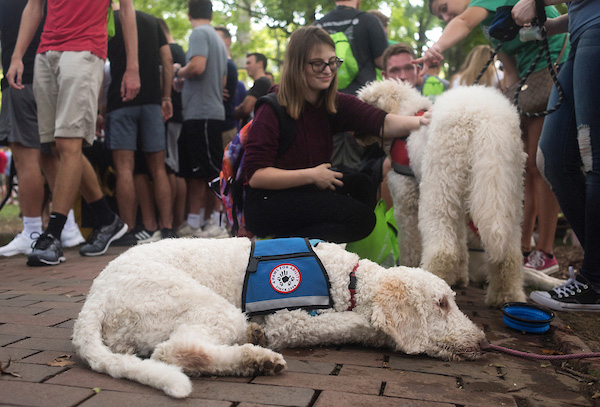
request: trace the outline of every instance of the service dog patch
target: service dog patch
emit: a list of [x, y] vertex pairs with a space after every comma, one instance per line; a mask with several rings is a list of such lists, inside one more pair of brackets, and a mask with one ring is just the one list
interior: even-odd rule
[[242, 309], [250, 315], [271, 313], [281, 309], [302, 309], [311, 310], [331, 307], [333, 303], [330, 294], [330, 283], [326, 272], [321, 262], [314, 252], [311, 243], [308, 239], [297, 238], [275, 239], [253, 242], [242, 294]]

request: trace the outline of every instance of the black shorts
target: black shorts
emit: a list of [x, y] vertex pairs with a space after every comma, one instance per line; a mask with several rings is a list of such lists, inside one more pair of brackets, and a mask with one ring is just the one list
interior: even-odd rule
[[178, 141], [179, 155], [179, 171], [178, 175], [185, 178], [202, 178], [211, 180], [220, 174], [223, 156], [222, 133], [224, 121], [216, 120], [187, 120], [183, 122], [181, 134]]

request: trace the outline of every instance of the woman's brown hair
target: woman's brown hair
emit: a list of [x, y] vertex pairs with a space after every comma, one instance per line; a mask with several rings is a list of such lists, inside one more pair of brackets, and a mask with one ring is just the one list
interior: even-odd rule
[[[294, 32], [290, 38], [287, 48], [281, 75], [278, 96], [278, 103], [286, 108], [289, 115], [296, 120], [300, 117], [306, 100], [305, 97], [308, 91], [308, 86], [305, 73], [305, 68], [309, 61], [310, 54], [313, 49], [318, 46], [328, 46], [335, 50], [335, 44], [327, 32], [320, 28], [312, 26], [300, 28]], [[337, 112], [335, 103], [337, 92], [337, 73], [334, 73], [333, 79], [328, 89], [321, 92], [317, 105], [319, 107], [324, 107], [330, 115]]]
[[[493, 51], [489, 45], [483, 44], [475, 47], [471, 50], [458, 72], [460, 76], [460, 85], [471, 86], [491, 56]], [[480, 79], [478, 84], [492, 87], [494, 84], [494, 77], [497, 75], [495, 67], [492, 62]]]

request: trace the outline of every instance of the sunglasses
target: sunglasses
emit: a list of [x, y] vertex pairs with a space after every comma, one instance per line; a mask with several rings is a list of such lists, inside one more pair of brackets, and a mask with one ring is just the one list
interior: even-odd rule
[[331, 72], [335, 72], [339, 69], [343, 62], [343, 60], [337, 57], [329, 59], [329, 62], [325, 62], [321, 60], [317, 61], [308, 62], [311, 66], [314, 73], [323, 73], [325, 69], [328, 65], [331, 71]]

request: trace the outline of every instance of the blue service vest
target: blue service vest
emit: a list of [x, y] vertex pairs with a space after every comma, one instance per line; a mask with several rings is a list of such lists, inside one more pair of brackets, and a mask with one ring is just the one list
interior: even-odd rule
[[285, 238], [259, 241], [252, 243], [249, 262], [246, 272], [242, 294], [242, 310], [250, 315], [265, 314], [274, 312], [281, 309], [303, 309], [310, 310], [328, 308], [334, 306], [330, 294], [330, 283], [326, 272], [320, 260], [314, 252], [310, 240], [305, 238]]

